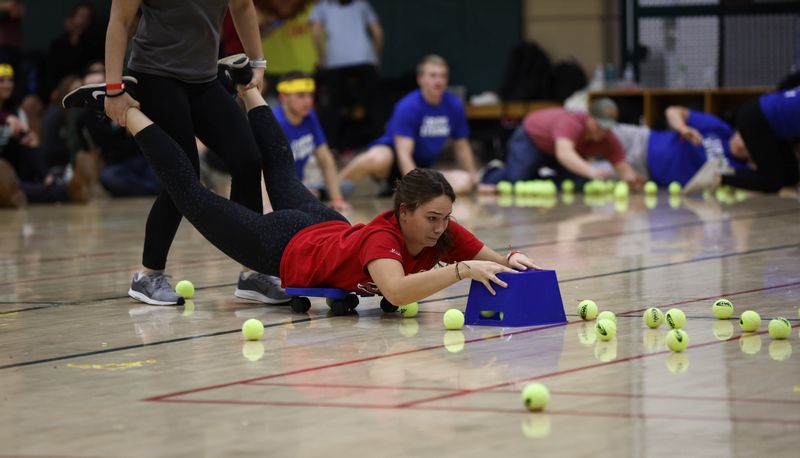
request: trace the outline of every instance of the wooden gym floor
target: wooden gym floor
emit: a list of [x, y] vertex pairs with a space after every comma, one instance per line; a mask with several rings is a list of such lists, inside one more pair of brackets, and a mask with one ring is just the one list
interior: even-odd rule
[[[416, 319], [382, 314], [374, 299], [362, 300], [358, 316], [328, 317], [325, 303], [316, 298], [308, 315], [292, 315], [288, 308], [241, 301], [232, 296], [238, 268], [184, 221], [173, 246], [168, 268], [174, 279], [191, 279], [198, 288], [194, 301], [185, 307], [154, 307], [135, 302], [125, 294], [140, 258], [143, 227], [150, 203], [147, 199], [99, 201], [86, 206], [38, 206], [0, 213], [0, 456], [125, 457], [178, 456], [459, 456], [467, 457], [508, 456], [796, 456], [800, 440], [800, 319], [800, 204], [797, 199], [751, 196], [732, 204], [694, 197], [672, 202], [662, 193], [655, 208], [648, 210], [641, 196], [633, 196], [625, 209], [609, 201], [585, 203], [579, 193], [573, 202], [463, 198], [456, 203], [456, 218], [493, 248], [506, 251], [509, 243], [530, 253], [541, 265], [557, 270], [569, 324], [531, 328], [472, 327], [446, 333], [440, 321], [446, 308], [465, 307], [468, 284], [464, 281], [423, 302]], [[672, 354], [664, 348], [664, 330], [645, 329], [640, 314], [648, 306], [681, 307], [686, 313], [690, 347], [684, 354]], [[575, 316], [576, 301], [588, 297], [619, 315], [618, 337], [609, 343], [595, 343], [592, 325]], [[709, 314], [713, 299], [723, 296], [733, 300], [737, 314], [748, 308], [765, 318], [758, 333], [743, 335], [735, 321], [716, 321]], [[521, 387], [534, 380], [546, 383], [553, 395], [545, 413], [528, 413], [519, 402]], [[357, 199], [351, 221], [363, 222], [390, 205], [388, 200]], [[795, 325], [789, 340], [776, 342], [765, 332], [770, 317], [785, 316]], [[263, 342], [243, 342], [239, 327], [247, 318], [258, 318], [267, 325]]]

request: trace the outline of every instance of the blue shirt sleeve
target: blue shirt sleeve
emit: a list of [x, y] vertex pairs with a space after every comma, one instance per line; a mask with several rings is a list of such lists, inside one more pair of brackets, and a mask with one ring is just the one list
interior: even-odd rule
[[313, 137], [314, 141], [315, 149], [320, 146], [328, 142], [327, 141], [324, 132], [316, 114], [313, 109], [309, 114], [309, 119], [311, 123], [311, 130]]
[[729, 139], [734, 133], [733, 129], [726, 123], [714, 115], [690, 110], [687, 122], [688, 125], [697, 129], [705, 136], [709, 133], [716, 133], [721, 139]]
[[364, 19], [364, 24], [370, 24], [374, 22], [379, 22], [377, 15], [371, 5], [368, 1], [361, 1], [362, 8], [362, 12]]
[[399, 135], [415, 139], [417, 138], [421, 122], [421, 118], [417, 109], [410, 103], [403, 103], [407, 101], [403, 100], [397, 106], [393, 117], [392, 130], [393, 135]]
[[454, 96], [452, 99], [453, 100], [451, 118], [452, 125], [451, 136], [454, 139], [463, 139], [468, 138], [470, 134], [469, 127], [464, 106], [459, 99]]

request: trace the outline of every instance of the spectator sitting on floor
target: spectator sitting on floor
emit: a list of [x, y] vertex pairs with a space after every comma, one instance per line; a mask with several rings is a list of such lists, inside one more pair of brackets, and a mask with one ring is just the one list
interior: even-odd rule
[[456, 158], [463, 170], [448, 170], [442, 172], [457, 194], [471, 192], [477, 183], [474, 155], [469, 142], [469, 130], [464, 105], [455, 94], [446, 91], [448, 83], [448, 65], [442, 57], [435, 55], [428, 55], [417, 65], [417, 80], [419, 88], [406, 96], [397, 103], [384, 135], [375, 141], [366, 152], [354, 158], [340, 173], [341, 180], [357, 181], [369, 176], [375, 180], [386, 182], [381, 195], [391, 195], [395, 181], [417, 167], [424, 168], [432, 167], [440, 155], [447, 140], [452, 139]]

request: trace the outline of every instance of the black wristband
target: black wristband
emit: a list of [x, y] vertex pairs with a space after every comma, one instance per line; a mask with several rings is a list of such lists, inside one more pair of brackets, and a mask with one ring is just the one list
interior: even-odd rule
[[118, 97], [126, 93], [125, 89], [123, 88], [120, 92], [112, 95], [113, 94], [106, 93], [105, 97], [113, 98]]

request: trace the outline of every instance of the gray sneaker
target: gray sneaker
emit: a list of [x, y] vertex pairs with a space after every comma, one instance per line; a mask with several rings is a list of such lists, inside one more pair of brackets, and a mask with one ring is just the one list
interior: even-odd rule
[[257, 301], [269, 304], [276, 304], [285, 303], [290, 300], [290, 296], [287, 296], [284, 289], [280, 287], [280, 278], [252, 271], [246, 278], [244, 272], [240, 273], [235, 296], [239, 298]]
[[169, 281], [169, 276], [162, 273], [157, 273], [141, 275], [138, 271], [134, 276], [128, 293], [130, 297], [145, 303], [153, 305], [183, 305], [185, 301], [183, 297], [176, 293]]

